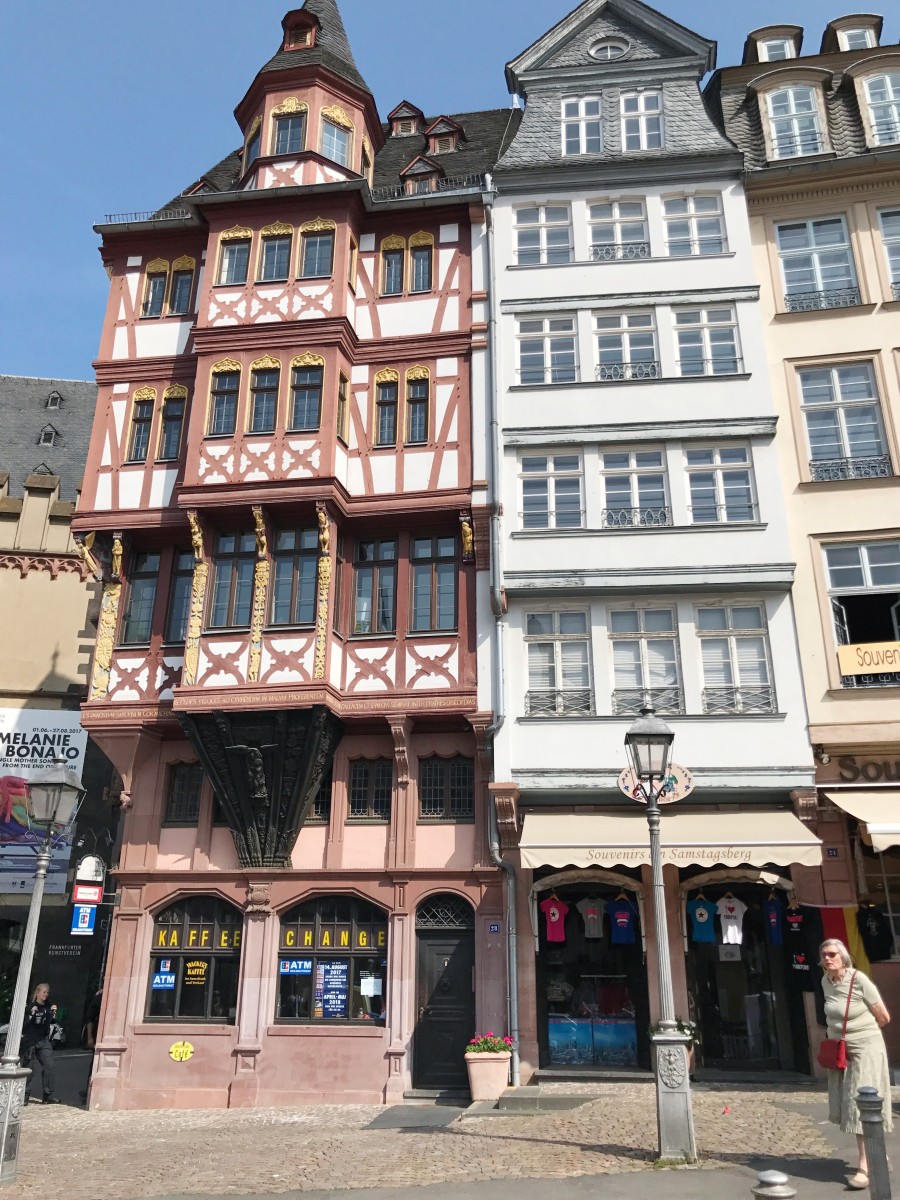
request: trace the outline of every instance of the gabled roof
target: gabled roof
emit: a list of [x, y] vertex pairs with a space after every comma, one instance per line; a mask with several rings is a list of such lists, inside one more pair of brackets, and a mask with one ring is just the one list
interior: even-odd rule
[[418, 107], [405, 100], [388, 114], [388, 121], [413, 117], [418, 117], [421, 121], [425, 120], [424, 113]]
[[426, 136], [430, 136], [439, 135], [445, 133], [456, 133], [461, 141], [467, 141], [465, 131], [457, 122], [446, 116], [441, 116], [432, 122], [424, 131]]
[[[21, 498], [26, 478], [34, 473], [60, 476], [60, 499], [73, 502], [84, 472], [97, 397], [97, 385], [91, 382], [0, 375], [0, 427], [4, 431], [0, 449], [0, 471], [9, 471], [9, 495]], [[53, 445], [40, 445], [40, 434], [48, 428], [58, 434]], [[60, 396], [60, 406], [47, 410], [47, 399], [54, 392]]]
[[336, 0], [305, 0], [303, 10], [315, 16], [319, 23], [313, 47], [279, 51], [262, 69], [262, 73], [285, 70], [308, 65], [321, 65], [366, 92], [371, 91], [357, 68]]
[[445, 174], [443, 166], [426, 155], [418, 155], [413, 161], [400, 172], [401, 177], [437, 173]]
[[571, 40], [576, 37], [597, 18], [603, 15], [616, 16], [671, 47], [674, 56], [700, 59], [704, 71], [713, 69], [715, 63], [716, 43], [700, 36], [639, 0], [584, 0], [581, 4], [508, 64], [506, 68], [506, 77], [511, 92], [520, 91], [519, 78], [534, 72], [538, 72]]

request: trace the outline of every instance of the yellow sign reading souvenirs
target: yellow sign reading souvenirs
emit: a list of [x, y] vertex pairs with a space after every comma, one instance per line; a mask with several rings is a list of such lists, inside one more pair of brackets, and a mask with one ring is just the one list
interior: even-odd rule
[[173, 1061], [178, 1062], [186, 1062], [190, 1060], [194, 1053], [194, 1048], [191, 1043], [184, 1041], [180, 1041], [173, 1044], [169, 1050], [169, 1054]]
[[841, 674], [846, 676], [853, 675], [879, 673], [883, 674], [900, 672], [900, 641], [845, 645], [837, 648]]

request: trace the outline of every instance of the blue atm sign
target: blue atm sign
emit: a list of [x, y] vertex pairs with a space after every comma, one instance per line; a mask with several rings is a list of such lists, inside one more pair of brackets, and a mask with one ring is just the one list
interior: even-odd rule
[[97, 908], [93, 905], [75, 905], [73, 908], [71, 930], [71, 935], [92, 935], [94, 931]]
[[280, 975], [308, 976], [312, 974], [312, 959], [281, 959], [279, 967]]

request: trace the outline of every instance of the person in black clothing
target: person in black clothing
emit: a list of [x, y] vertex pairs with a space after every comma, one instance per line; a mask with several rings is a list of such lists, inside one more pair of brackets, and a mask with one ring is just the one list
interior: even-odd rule
[[[54, 1094], [54, 1056], [50, 1036], [50, 1026], [56, 1021], [57, 1005], [49, 1003], [50, 988], [48, 983], [41, 983], [36, 986], [26, 1013], [21, 1046], [20, 1057], [23, 1066], [31, 1068], [35, 1059], [41, 1065], [43, 1102], [54, 1104], [61, 1103]], [[26, 1093], [26, 1103], [31, 1098]]]

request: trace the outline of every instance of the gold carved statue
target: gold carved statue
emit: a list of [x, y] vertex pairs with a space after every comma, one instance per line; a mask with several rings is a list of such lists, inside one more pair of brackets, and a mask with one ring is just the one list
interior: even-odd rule
[[319, 547], [322, 555], [328, 555], [330, 546], [330, 530], [327, 513], [319, 509], [317, 516], [319, 528]]
[[463, 555], [466, 559], [471, 558], [474, 552], [474, 534], [472, 525], [468, 520], [464, 520], [461, 524], [461, 531]]
[[119, 579], [122, 571], [123, 551], [123, 544], [122, 539], [119, 535], [114, 535], [112, 543], [111, 566], [111, 578], [115, 579]]
[[194, 553], [195, 561], [201, 563], [204, 559], [204, 547], [203, 534], [195, 511], [191, 510], [187, 515], [191, 530], [191, 540]]
[[267, 536], [263, 511], [261, 507], [253, 507], [252, 511], [254, 516], [258, 557], [261, 561], [267, 557]]

